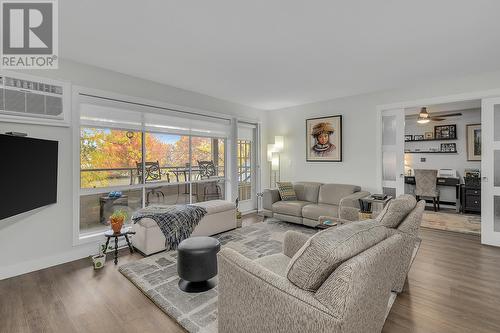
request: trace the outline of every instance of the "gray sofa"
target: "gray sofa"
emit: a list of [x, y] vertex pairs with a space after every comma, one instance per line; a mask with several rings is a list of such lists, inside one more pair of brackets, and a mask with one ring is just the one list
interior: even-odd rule
[[329, 216], [342, 218], [352, 220], [352, 214], [349, 208], [359, 208], [359, 204], [358, 199], [368, 196], [371, 193], [361, 190], [360, 186], [341, 184], [325, 184], [317, 182], [295, 182], [293, 186], [297, 196], [297, 200], [293, 201], [281, 201], [278, 189], [265, 189], [263, 195], [263, 212], [265, 216], [271, 217], [273, 216], [281, 220], [285, 221], [314, 227], [319, 224], [318, 219], [321, 216]]
[[291, 230], [286, 233], [282, 253], [251, 260], [228, 248], [223, 248], [219, 255], [218, 329], [220, 333], [233, 332], [338, 332], [349, 333], [380, 332], [385, 322], [391, 291], [400, 291], [409, 270], [425, 203], [421, 201], [417, 204], [414, 198], [403, 197], [392, 205], [388, 205], [377, 219], [353, 222], [324, 230], [311, 237]]

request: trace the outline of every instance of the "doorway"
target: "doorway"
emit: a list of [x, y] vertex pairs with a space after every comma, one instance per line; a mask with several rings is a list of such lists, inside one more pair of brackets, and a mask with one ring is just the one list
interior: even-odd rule
[[[485, 98], [479, 93], [475, 96], [450, 96], [419, 101], [395, 104], [379, 108], [380, 114], [380, 176], [379, 184], [385, 194], [396, 196], [406, 193], [415, 195], [415, 169], [436, 170], [436, 187], [439, 191], [439, 210], [435, 212], [432, 198], [426, 198], [427, 205], [422, 226], [430, 228], [481, 235], [481, 242], [486, 244], [500, 246], [500, 136], [495, 138], [495, 127], [500, 133], [500, 98]], [[429, 121], [418, 122], [422, 112]], [[426, 115], [421, 108], [426, 107]], [[489, 92], [483, 95], [488, 96]]]

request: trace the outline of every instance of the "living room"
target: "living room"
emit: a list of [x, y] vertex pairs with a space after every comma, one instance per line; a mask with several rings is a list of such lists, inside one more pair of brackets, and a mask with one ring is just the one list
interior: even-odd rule
[[[281, 331], [356, 332], [499, 332], [500, 219], [498, 212], [498, 110], [500, 91], [497, 2], [487, 0], [464, 4], [449, 1], [409, 3], [343, 3], [257, 2], [184, 3], [80, 2], [44, 1], [51, 5], [53, 44], [32, 25], [33, 33], [56, 55], [37, 69], [23, 65], [22, 51], [9, 52], [16, 35], [2, 32], [3, 58], [18, 58], [18, 63], [1, 63], [0, 133], [4, 160], [0, 169], [6, 182], [0, 198], [0, 332], [100, 332], [104, 331], [231, 332]], [[405, 114], [427, 107], [432, 118], [435, 105], [469, 102], [480, 111], [481, 154], [474, 164], [481, 190], [481, 222], [478, 234], [428, 228], [420, 215], [426, 205], [412, 192], [405, 191]], [[1, 1], [3, 14], [13, 22], [24, 9], [13, 1]], [[320, 275], [308, 269], [319, 257], [330, 263]], [[33, 7], [44, 18], [46, 7]], [[366, 280], [348, 275], [352, 269]]]

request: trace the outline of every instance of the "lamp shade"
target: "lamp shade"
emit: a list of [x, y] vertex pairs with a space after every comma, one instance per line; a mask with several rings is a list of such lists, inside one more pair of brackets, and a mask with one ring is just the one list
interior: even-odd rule
[[282, 152], [284, 148], [284, 137], [282, 136], [275, 136], [275, 142], [274, 144], [276, 152]]
[[272, 155], [271, 163], [271, 167], [272, 171], [279, 171], [279, 167], [280, 162], [279, 153], [277, 152], [273, 152]]
[[272, 160], [272, 154], [276, 152], [275, 147], [275, 145], [273, 144], [268, 144], [267, 147], [267, 158], [268, 162], [271, 162]]

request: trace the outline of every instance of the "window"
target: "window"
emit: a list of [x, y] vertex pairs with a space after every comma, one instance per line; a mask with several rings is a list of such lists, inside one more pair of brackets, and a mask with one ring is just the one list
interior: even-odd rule
[[116, 186], [138, 184], [138, 180], [136, 174], [137, 163], [142, 164], [142, 137], [140, 132], [134, 131], [129, 131], [106, 128], [96, 128], [82, 127], [80, 133], [80, 155], [81, 171], [80, 176], [81, 188], [95, 188]]
[[[80, 103], [80, 217], [79, 226], [80, 235], [93, 235], [109, 228], [108, 221], [110, 216], [114, 211], [123, 210], [130, 216], [139, 208], [154, 204], [171, 205], [225, 198], [226, 187], [225, 170], [225, 133], [229, 132], [229, 121], [216, 120], [213, 124], [209, 121], [184, 119], [166, 114], [138, 112], [125, 108], [110, 107], [108, 101], [106, 105]], [[206, 135], [213, 132], [214, 136]]]
[[242, 201], [251, 199], [252, 187], [252, 172], [251, 163], [252, 155], [251, 157], [252, 144], [250, 140], [243, 140], [239, 139], [238, 142], [238, 147], [237, 151], [238, 157], [238, 177], [239, 183], [238, 187], [239, 193], [239, 199]]

